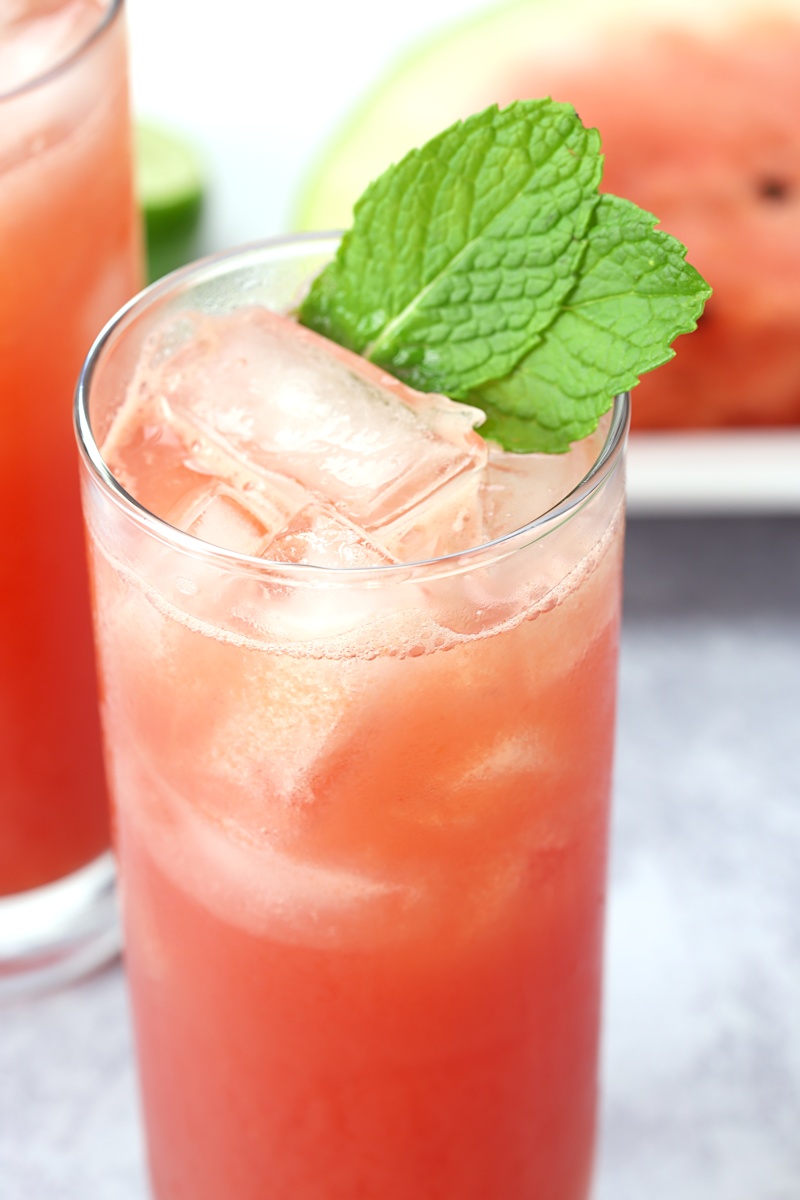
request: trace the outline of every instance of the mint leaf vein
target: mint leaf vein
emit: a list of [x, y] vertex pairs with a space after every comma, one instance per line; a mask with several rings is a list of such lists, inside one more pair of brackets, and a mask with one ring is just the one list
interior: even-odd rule
[[626, 200], [603, 194], [590, 225], [582, 271], [556, 319], [535, 348], [506, 376], [470, 393], [469, 400], [487, 412], [487, 422], [480, 428], [483, 436], [500, 441], [508, 450], [566, 452], [571, 442], [591, 433], [617, 393], [633, 388], [642, 374], [675, 356], [670, 344], [679, 335], [693, 330], [710, 290], [696, 270], [685, 261], [685, 249], [675, 238], [653, 228], [657, 219]]
[[561, 452], [593, 430], [617, 393], [634, 387], [641, 375], [671, 358], [674, 338], [694, 328], [711, 290], [685, 258], [685, 247], [655, 227], [658, 219], [627, 201], [598, 192], [603, 164], [597, 131], [584, 128], [571, 106], [544, 99], [517, 102], [501, 110], [494, 106], [448, 129], [418, 150], [414, 150], [370, 185], [355, 207], [353, 228], [343, 236], [337, 255], [315, 281], [298, 314], [304, 324], [372, 360], [419, 390], [441, 392], [483, 408], [488, 417], [480, 432], [511, 450]]
[[300, 312], [301, 321], [388, 369], [416, 388], [463, 398], [469, 390], [507, 373], [553, 320], [571, 286], [584, 249], [584, 234], [595, 206], [602, 167], [597, 132], [584, 129], [571, 107], [547, 101], [518, 102], [501, 111], [494, 107], [454, 126], [373, 182], [356, 207], [354, 227], [344, 238], [336, 260], [318, 279]]

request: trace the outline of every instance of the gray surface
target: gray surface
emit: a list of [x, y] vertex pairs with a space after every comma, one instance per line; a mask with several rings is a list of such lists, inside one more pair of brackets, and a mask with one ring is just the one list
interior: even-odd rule
[[596, 1200], [797, 1200], [800, 1195], [800, 746], [800, 520], [638, 523], [630, 527], [608, 955], [604, 1138]]
[[[800, 521], [634, 521], [630, 529], [607, 973], [604, 1118], [596, 1200], [794, 1200], [800, 1197], [800, 752], [797, 747], [800, 668]], [[66, 992], [0, 1013], [0, 1200], [146, 1200], [123, 976], [118, 966]]]

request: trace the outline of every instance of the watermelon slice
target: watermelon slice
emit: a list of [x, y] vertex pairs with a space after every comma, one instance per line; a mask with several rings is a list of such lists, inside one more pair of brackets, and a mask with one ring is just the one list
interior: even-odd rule
[[658, 214], [663, 228], [689, 246], [689, 258], [715, 289], [697, 332], [679, 344], [676, 359], [642, 381], [635, 396], [634, 423], [641, 429], [800, 424], [800, 0], [630, 0], [528, 0], [489, 12], [430, 42], [402, 62], [373, 95], [369, 95], [310, 178], [298, 205], [298, 228], [335, 228], [350, 225], [352, 204], [369, 181], [406, 152], [456, 120], [495, 102], [546, 94], [573, 103], [584, 122], [600, 128], [606, 157], [604, 188]]

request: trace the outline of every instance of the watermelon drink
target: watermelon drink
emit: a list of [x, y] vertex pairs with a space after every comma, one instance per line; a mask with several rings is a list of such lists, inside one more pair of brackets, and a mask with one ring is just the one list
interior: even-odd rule
[[[80, 0], [46, 3], [0, 4], [0, 378], [1, 413], [0, 526], [4, 551], [0, 568], [0, 703], [0, 896], [15, 896], [13, 914], [0, 903], [0, 990], [19, 985], [35, 971], [68, 973], [73, 949], [87, 966], [95, 933], [105, 947], [108, 928], [96, 929], [81, 905], [95, 886], [105, 892], [112, 869], [110, 860], [72, 894], [54, 902], [60, 930], [51, 929], [48, 904], [35, 889], [74, 876], [108, 850], [109, 832], [101, 753], [79, 493], [70, 420], [71, 400], [82, 361], [99, 327], [140, 285], [139, 237], [133, 198], [124, 23], [121, 3]], [[66, 913], [72, 905], [81, 931], [72, 945]], [[23, 933], [19, 895], [30, 898]]]
[[436, 395], [422, 395], [286, 317], [337, 243], [316, 237], [264, 244], [184, 270], [150, 289], [108, 327], [88, 359], [77, 402], [108, 760], [114, 802], [126, 943], [153, 1187], [157, 1200], [352, 1200], [487, 1200], [584, 1200], [589, 1186], [595, 1125], [603, 905], [619, 615], [626, 399], [567, 455], [510, 455], [477, 436], [478, 412]]

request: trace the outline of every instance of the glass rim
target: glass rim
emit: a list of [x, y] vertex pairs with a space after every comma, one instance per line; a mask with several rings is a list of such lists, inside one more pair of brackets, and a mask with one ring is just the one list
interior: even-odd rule
[[272, 560], [222, 548], [181, 530], [149, 510], [124, 488], [105, 462], [92, 430], [89, 408], [94, 373], [107, 347], [142, 311], [184, 286], [203, 283], [230, 272], [233, 268], [260, 261], [304, 245], [320, 253], [335, 249], [341, 237], [340, 231], [292, 234], [258, 240], [204, 257], [157, 280], [129, 300], [103, 327], [87, 354], [76, 387], [73, 410], [75, 432], [81, 457], [92, 477], [122, 512], [152, 537], [182, 553], [212, 561], [222, 568], [299, 581], [354, 582], [441, 573], [460, 573], [514, 553], [518, 547], [546, 535], [585, 506], [619, 466], [626, 442], [630, 413], [630, 392], [621, 392], [613, 398], [610, 423], [605, 439], [588, 471], [566, 495], [525, 524], [478, 545], [428, 559], [352, 567], [327, 566]]
[[81, 59], [94, 42], [101, 36], [124, 6], [125, 0], [110, 0], [94, 26], [65, 56], [38, 73], [7, 91], [0, 90], [0, 104], [19, 97], [48, 85], [52, 80], [70, 70], [77, 61]]

